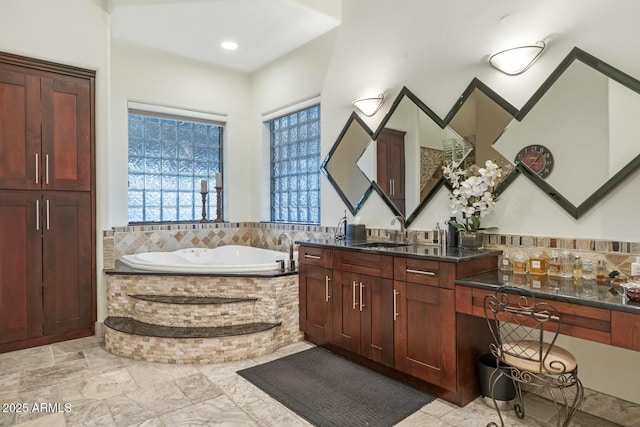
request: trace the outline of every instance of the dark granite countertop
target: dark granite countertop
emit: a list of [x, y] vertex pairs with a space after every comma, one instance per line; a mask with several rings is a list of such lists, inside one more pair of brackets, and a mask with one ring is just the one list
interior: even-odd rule
[[524, 275], [495, 269], [495, 270], [455, 280], [455, 284], [484, 289], [493, 290], [497, 287], [507, 284], [530, 291], [536, 296], [551, 300], [626, 312], [640, 314], [640, 303], [633, 302], [619, 294], [615, 295], [612, 289], [617, 292], [618, 288], [611, 285], [610, 278], [603, 282], [598, 282], [594, 280], [576, 280], [572, 278], [565, 278], [542, 275], [534, 275], [528, 274]]
[[386, 244], [391, 242], [381, 240], [353, 241], [335, 240], [331, 239], [325, 240], [312, 240], [295, 241], [296, 244], [307, 246], [336, 249], [357, 250], [364, 252], [423, 259], [456, 263], [482, 257], [493, 256], [499, 255], [503, 252], [499, 250], [467, 250], [455, 247], [447, 247], [443, 252], [438, 244], [408, 244], [404, 246], [382, 247], [371, 247], [362, 245], [370, 244], [374, 245], [377, 243]]
[[144, 275], [167, 276], [206, 276], [229, 277], [266, 277], [268, 278], [299, 274], [298, 273], [297, 269], [293, 270], [288, 269], [283, 272], [274, 268], [273, 270], [257, 272], [237, 273], [214, 273], [186, 272], [166, 272], [146, 270], [137, 269], [130, 267], [116, 259], [115, 268], [104, 270], [105, 274], [118, 275]]

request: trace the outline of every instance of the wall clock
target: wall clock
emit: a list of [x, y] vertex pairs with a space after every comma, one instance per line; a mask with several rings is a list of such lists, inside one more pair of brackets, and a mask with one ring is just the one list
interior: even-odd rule
[[553, 169], [554, 163], [553, 155], [549, 149], [541, 145], [534, 144], [536, 145], [529, 145], [521, 149], [515, 157], [515, 163], [521, 162], [539, 176], [544, 179], [550, 174]]

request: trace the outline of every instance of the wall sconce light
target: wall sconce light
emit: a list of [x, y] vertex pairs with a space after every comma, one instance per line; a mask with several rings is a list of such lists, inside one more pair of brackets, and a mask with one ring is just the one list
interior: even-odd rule
[[544, 42], [540, 41], [533, 45], [520, 46], [504, 50], [491, 55], [489, 58], [490, 65], [504, 73], [512, 76], [520, 74], [527, 70], [543, 52], [546, 46]]
[[384, 96], [385, 95], [381, 94], [376, 97], [372, 97], [364, 98], [357, 99], [352, 102], [353, 106], [357, 108], [363, 114], [368, 117], [372, 116], [379, 110], [382, 105], [384, 101]]

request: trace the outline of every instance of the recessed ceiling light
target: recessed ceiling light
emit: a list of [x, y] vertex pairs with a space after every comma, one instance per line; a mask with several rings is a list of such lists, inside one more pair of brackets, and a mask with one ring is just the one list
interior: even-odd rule
[[224, 49], [229, 50], [234, 50], [238, 48], [238, 44], [236, 42], [230, 41], [225, 41], [221, 43], [221, 47]]

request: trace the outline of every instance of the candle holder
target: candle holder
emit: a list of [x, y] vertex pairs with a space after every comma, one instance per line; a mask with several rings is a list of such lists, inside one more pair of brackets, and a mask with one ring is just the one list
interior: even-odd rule
[[206, 204], [207, 194], [209, 194], [205, 191], [206, 192], [201, 192], [202, 200], [202, 218], [200, 221], [200, 223], [205, 223], [209, 222], [207, 218], [206, 217]]
[[215, 222], [217, 223], [224, 222], [223, 218], [222, 217], [222, 193], [223, 189], [220, 185], [215, 187], [216, 191], [217, 200], [216, 217]]

